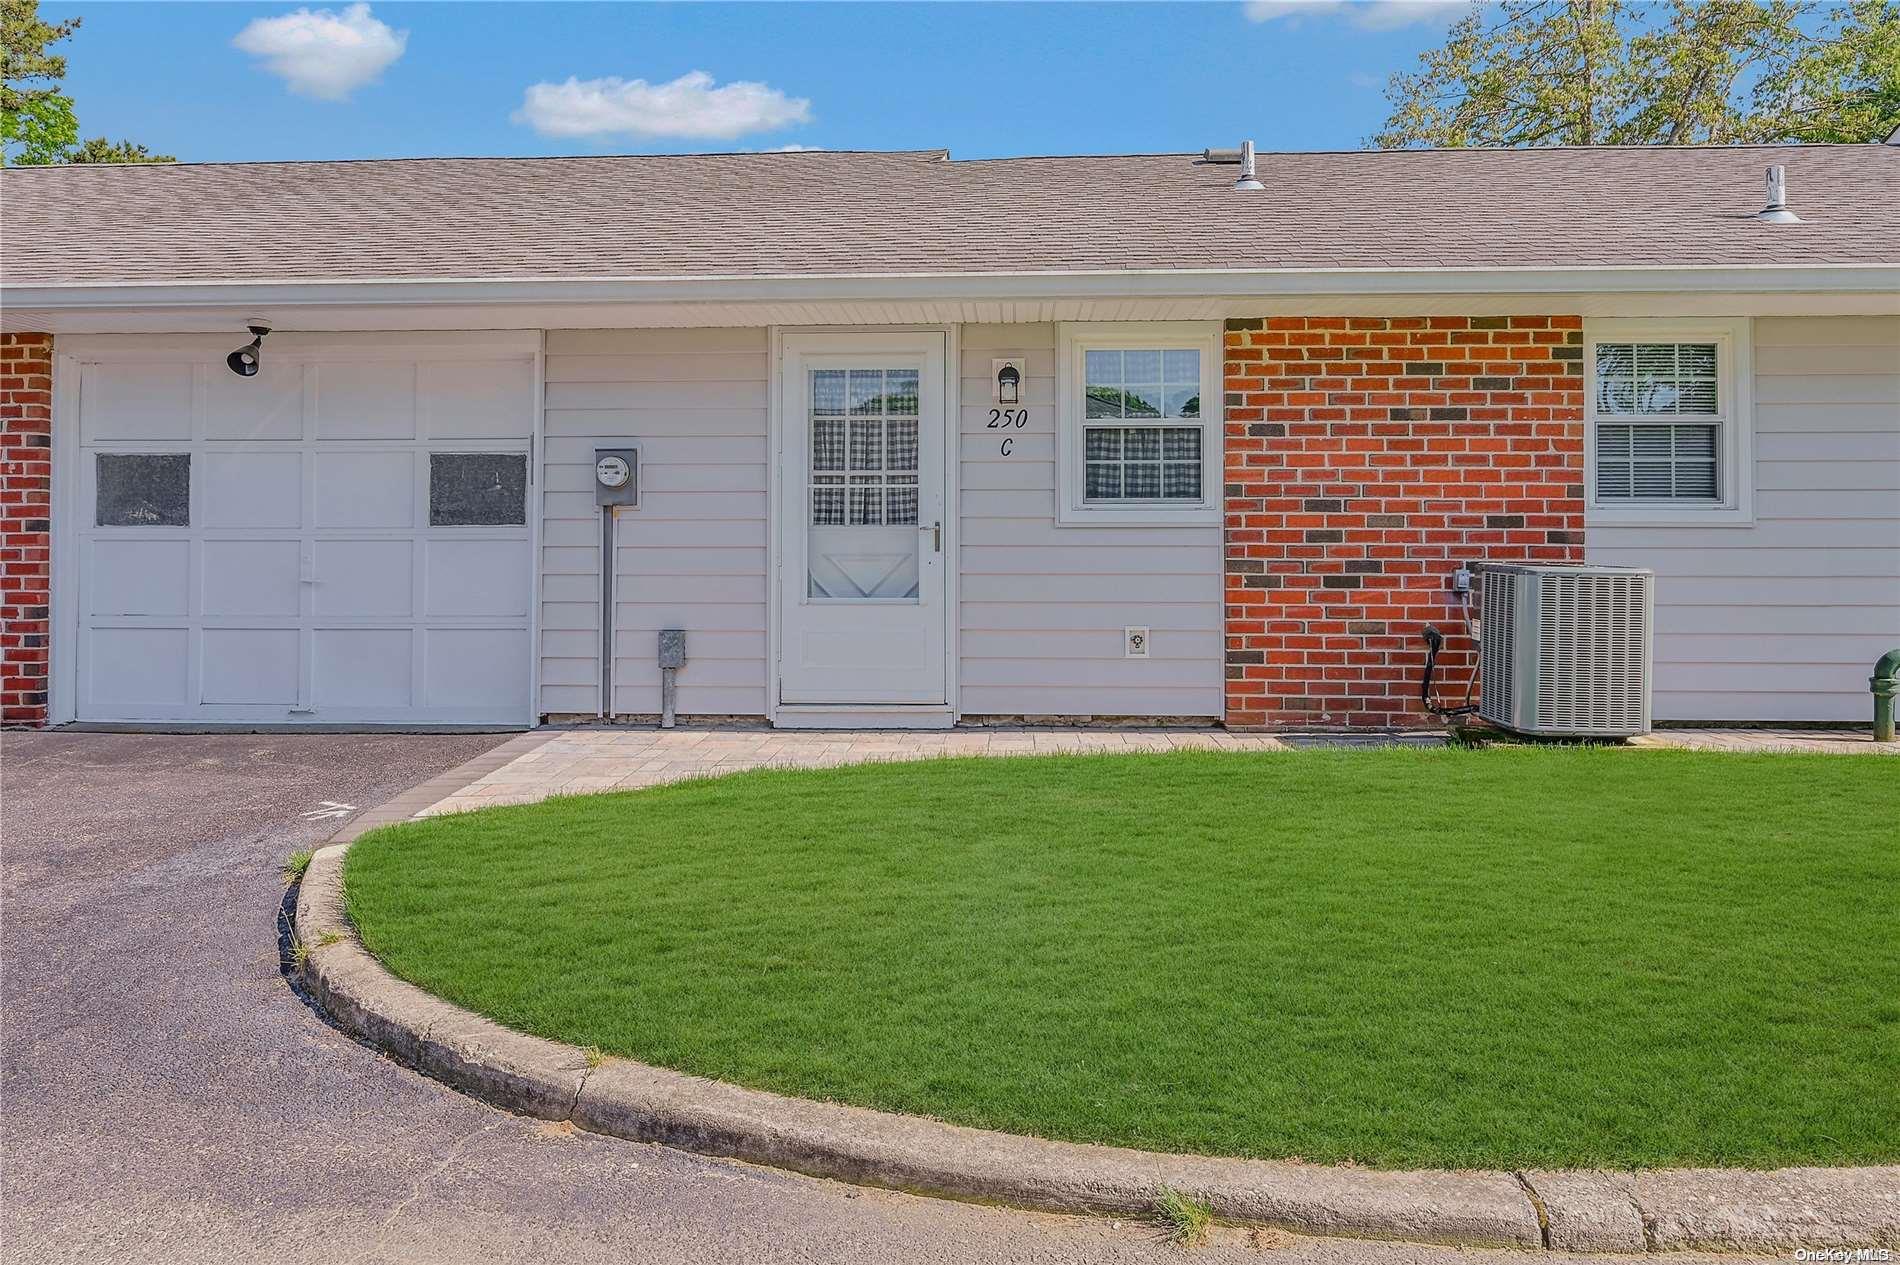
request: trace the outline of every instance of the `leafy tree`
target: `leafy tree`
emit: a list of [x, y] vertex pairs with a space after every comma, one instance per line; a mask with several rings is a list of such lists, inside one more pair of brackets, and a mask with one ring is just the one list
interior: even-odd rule
[[28, 165], [42, 165], [60, 162], [78, 139], [78, 126], [70, 99], [55, 93], [23, 99], [17, 108], [10, 106], [0, 113], [0, 162]]
[[[1773, 104], [1785, 139], [1819, 142], [1855, 142], [1885, 139], [1900, 123], [1900, 4], [1893, 0], [1857, 0], [1836, 12], [1837, 36], [1831, 40], [1810, 38], [1806, 53], [1770, 69], [1755, 86], [1756, 97]], [[1749, 139], [1776, 139], [1771, 128]]]
[[173, 157], [153, 154], [145, 147], [129, 141], [112, 142], [100, 136], [78, 144], [79, 128], [72, 100], [58, 89], [66, 71], [66, 57], [48, 50], [69, 37], [82, 23], [78, 17], [50, 24], [39, 16], [38, 0], [0, 0], [0, 125], [0, 164], [42, 165], [64, 163], [171, 162]]
[[1779, 64], [1807, 38], [1800, 25], [1801, 7], [1790, 0], [1712, 0], [1702, 4], [1676, 4], [1658, 28], [1637, 33], [1627, 42], [1628, 65], [1635, 96], [1622, 128], [1641, 143], [1677, 144], [1750, 140], [1771, 124], [1772, 102], [1756, 101], [1745, 80]]
[[1451, 27], [1444, 44], [1423, 54], [1417, 71], [1393, 74], [1386, 91], [1393, 108], [1384, 128], [1371, 142], [1382, 147], [1739, 143], [1878, 140], [1900, 123], [1900, 0], [1853, 0], [1824, 7], [1806, 0], [1673, 0], [1655, 5], [1614, 0], [1506, 0], [1492, 10], [1476, 6]]

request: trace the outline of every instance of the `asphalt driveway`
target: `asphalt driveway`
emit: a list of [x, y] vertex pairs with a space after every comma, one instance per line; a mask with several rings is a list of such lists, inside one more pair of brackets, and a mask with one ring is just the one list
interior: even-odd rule
[[[492, 1110], [371, 1053], [325, 1024], [285, 982], [279, 953], [280, 862], [338, 827], [335, 804], [366, 808], [500, 744], [506, 735], [143, 735], [0, 733], [0, 988], [5, 992], [0, 1054], [0, 1243], [7, 1261], [262, 1261], [332, 1265], [361, 1261], [1130, 1261], [1180, 1258], [1145, 1227], [1024, 1214], [876, 1192], [567, 1131]], [[1555, 1260], [1226, 1232], [1193, 1259], [1372, 1263]]]

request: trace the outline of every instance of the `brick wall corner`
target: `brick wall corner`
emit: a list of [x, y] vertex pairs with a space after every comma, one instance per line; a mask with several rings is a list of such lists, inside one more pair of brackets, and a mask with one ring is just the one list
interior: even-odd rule
[[1399, 317], [1270, 317], [1227, 321], [1224, 358], [1225, 450], [1224, 491], [1225, 721], [1233, 729], [1405, 729], [1437, 724], [1418, 698], [1424, 655], [1421, 629], [1429, 622], [1449, 635], [1437, 687], [1438, 697], [1457, 701], [1476, 666], [1476, 647], [1464, 635], [1447, 579], [1459, 562], [1583, 561], [1582, 321], [1575, 315]]
[[46, 722], [49, 689], [52, 335], [42, 333], [0, 333], [0, 724], [38, 726]]

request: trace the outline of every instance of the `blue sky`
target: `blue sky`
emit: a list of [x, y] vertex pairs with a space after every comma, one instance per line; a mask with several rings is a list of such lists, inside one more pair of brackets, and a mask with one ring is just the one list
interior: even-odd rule
[[792, 145], [840, 149], [949, 147], [957, 157], [1050, 153], [1182, 151], [1254, 138], [1264, 149], [1354, 149], [1384, 119], [1383, 80], [1440, 39], [1453, 7], [1433, 0], [1256, 0], [1250, 4], [656, 4], [478, 3], [279, 5], [167, 3], [65, 4], [41, 0], [44, 17], [83, 16], [84, 26], [64, 47], [82, 134], [130, 138], [188, 161], [772, 149]]

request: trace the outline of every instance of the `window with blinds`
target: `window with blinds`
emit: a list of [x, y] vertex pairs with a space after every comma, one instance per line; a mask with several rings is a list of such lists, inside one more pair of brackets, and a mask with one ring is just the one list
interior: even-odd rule
[[1595, 496], [1598, 502], [1673, 502], [1718, 503], [1722, 496], [1720, 472], [1725, 419], [1718, 344], [1711, 342], [1601, 342], [1594, 346]]
[[1201, 351], [1191, 348], [1116, 349], [1086, 349], [1084, 357], [1084, 502], [1199, 502], [1203, 496], [1201, 402], [1202, 366]]
[[1056, 522], [1065, 525], [1148, 527], [1218, 526], [1222, 520], [1220, 472], [1222, 468], [1222, 334], [1220, 321], [1110, 321], [1065, 323], [1057, 325], [1056, 424]]
[[1599, 422], [1597, 429], [1597, 495], [1599, 500], [1718, 500], [1717, 457], [1717, 426], [1705, 424], [1628, 424]]

